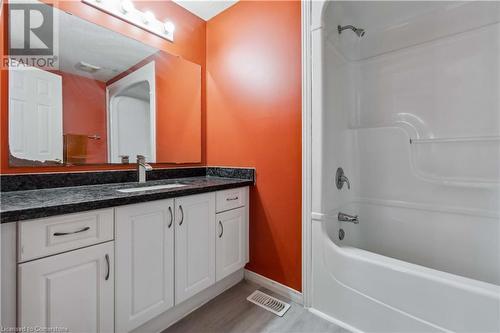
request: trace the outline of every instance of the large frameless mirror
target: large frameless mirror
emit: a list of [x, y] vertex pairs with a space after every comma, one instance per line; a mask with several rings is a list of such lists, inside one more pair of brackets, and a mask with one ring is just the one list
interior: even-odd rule
[[[9, 161], [11, 166], [44, 166], [97, 164], [116, 163], [120, 164], [135, 163], [137, 155], [145, 156], [147, 163], [197, 163], [201, 161], [201, 66], [157, 49], [138, 41], [54, 8], [54, 15], [57, 19], [57, 66], [51, 68], [37, 67], [29, 64], [12, 61], [9, 71]], [[22, 35], [14, 30], [16, 17], [10, 15], [9, 44], [14, 45], [21, 43]]]

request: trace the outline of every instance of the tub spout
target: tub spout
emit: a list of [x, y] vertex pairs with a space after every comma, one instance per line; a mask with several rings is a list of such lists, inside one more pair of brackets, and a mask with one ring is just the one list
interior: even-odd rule
[[358, 215], [351, 215], [340, 212], [338, 214], [338, 221], [343, 222], [347, 222], [356, 224], [360, 224], [359, 223]]

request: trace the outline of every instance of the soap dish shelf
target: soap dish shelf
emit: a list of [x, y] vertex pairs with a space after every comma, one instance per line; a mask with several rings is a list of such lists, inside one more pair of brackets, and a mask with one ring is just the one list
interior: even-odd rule
[[425, 144], [448, 143], [471, 142], [491, 142], [500, 141], [500, 136], [479, 136], [475, 137], [466, 137], [444, 138], [439, 138], [417, 139], [410, 139], [409, 142], [411, 144]]

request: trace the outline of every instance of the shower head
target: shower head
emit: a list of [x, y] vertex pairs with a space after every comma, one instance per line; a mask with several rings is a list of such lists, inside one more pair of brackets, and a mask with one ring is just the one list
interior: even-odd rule
[[363, 37], [365, 34], [365, 30], [360, 28], [357, 28], [351, 25], [342, 26], [338, 25], [337, 30], [338, 28], [338, 33], [340, 34], [345, 30], [351, 30], [359, 37]]

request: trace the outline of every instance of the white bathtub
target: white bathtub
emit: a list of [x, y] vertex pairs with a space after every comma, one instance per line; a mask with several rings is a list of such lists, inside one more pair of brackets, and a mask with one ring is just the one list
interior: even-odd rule
[[314, 214], [317, 219], [313, 220], [313, 309], [352, 329], [367, 332], [500, 332], [500, 287], [495, 285], [428, 268], [380, 255], [351, 246], [338, 246], [332, 239], [327, 229], [330, 224], [337, 224], [329, 219], [321, 218], [321, 214]]

